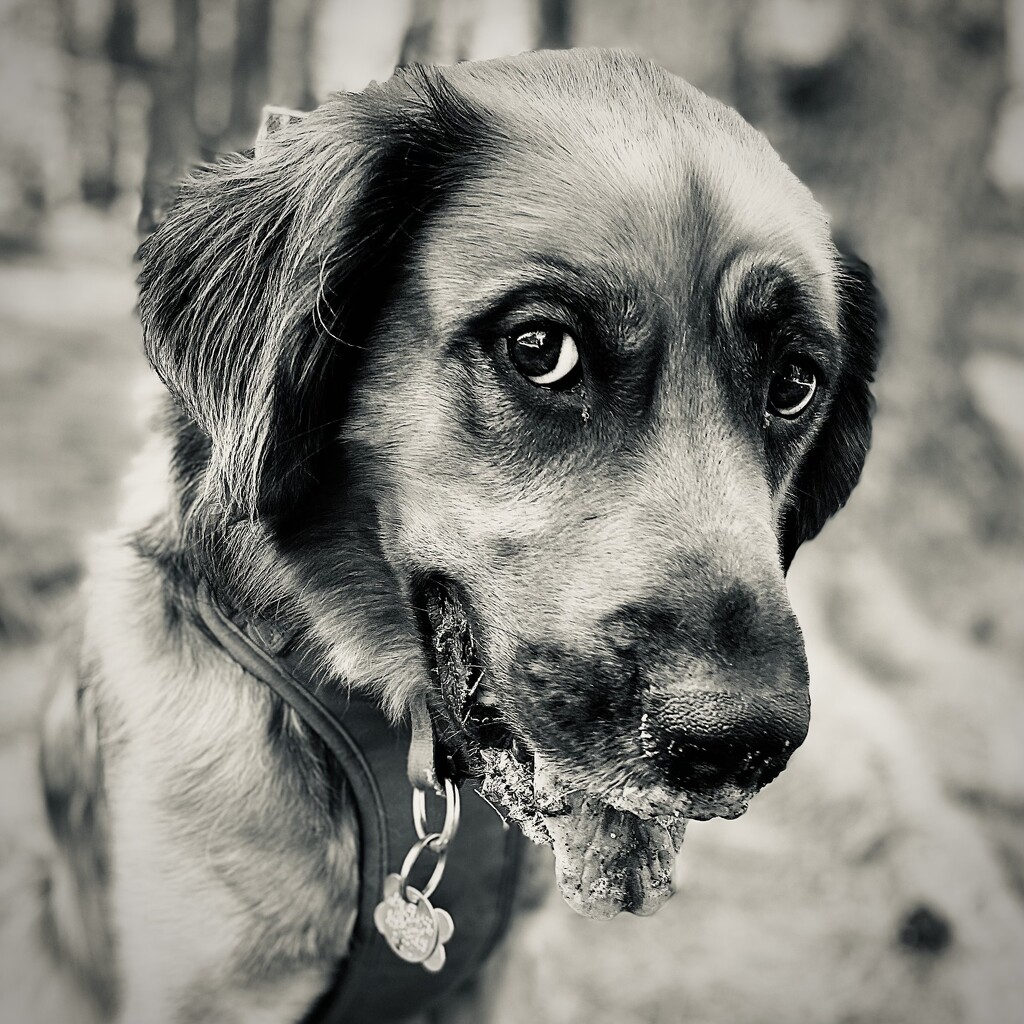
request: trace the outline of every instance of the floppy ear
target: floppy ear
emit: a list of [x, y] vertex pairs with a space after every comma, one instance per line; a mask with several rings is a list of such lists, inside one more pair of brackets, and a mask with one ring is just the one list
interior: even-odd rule
[[464, 176], [482, 141], [485, 119], [434, 69], [411, 68], [362, 94], [337, 97], [301, 119], [285, 119], [271, 134], [262, 136], [253, 157], [237, 155], [197, 171], [184, 184], [166, 222], [141, 246], [140, 305], [147, 355], [164, 383], [212, 443], [199, 498], [207, 513], [225, 521], [242, 517], [272, 521], [290, 512], [317, 474], [317, 462], [340, 415], [344, 379], [367, 336], [401, 262], [402, 249], [424, 215]]
[[871, 439], [871, 418], [875, 407], [870, 388], [877, 365], [884, 310], [870, 268], [857, 257], [840, 251], [838, 285], [840, 304], [840, 327], [845, 337], [846, 355], [835, 398], [827, 420], [803, 462], [791, 487], [791, 499], [782, 523], [781, 550], [784, 570], [788, 569], [800, 544], [815, 537], [830, 517], [844, 506], [859, 479]]

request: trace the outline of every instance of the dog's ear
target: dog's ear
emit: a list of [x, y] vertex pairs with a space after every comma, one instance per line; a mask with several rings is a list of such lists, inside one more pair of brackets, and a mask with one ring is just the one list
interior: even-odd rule
[[828, 418], [803, 462], [790, 489], [790, 503], [782, 518], [781, 553], [784, 570], [788, 569], [799, 546], [817, 535], [828, 519], [844, 506], [859, 479], [871, 439], [871, 418], [875, 407], [871, 387], [877, 365], [884, 311], [870, 268], [856, 256], [840, 250], [838, 264], [839, 326], [845, 337], [845, 360]]
[[184, 183], [169, 217], [141, 247], [140, 306], [147, 356], [168, 388], [210, 440], [210, 456], [200, 493], [203, 506], [224, 521], [246, 517], [270, 522], [289, 513], [317, 473], [317, 458], [342, 413], [338, 403], [345, 379], [401, 264], [402, 250], [419, 222], [464, 175], [483, 147], [486, 119], [434, 69], [411, 68], [362, 94], [337, 97], [302, 118], [281, 118], [250, 158], [239, 154], [197, 171]]

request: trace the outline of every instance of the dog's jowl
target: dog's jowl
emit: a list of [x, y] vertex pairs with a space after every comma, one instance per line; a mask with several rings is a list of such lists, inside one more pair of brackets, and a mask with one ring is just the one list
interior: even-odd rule
[[[402, 72], [358, 95], [339, 96], [303, 117], [279, 118], [254, 152], [196, 171], [164, 224], [141, 248], [141, 317], [149, 359], [165, 387], [150, 442], [128, 478], [126, 508], [92, 560], [81, 669], [73, 695], [55, 698], [47, 724], [44, 763], [63, 861], [54, 866], [53, 945], [91, 981], [102, 1002], [122, 1022], [301, 1020], [370, 940], [380, 868], [433, 969], [446, 959], [411, 873], [453, 854], [432, 900], [498, 887], [456, 873], [460, 844], [471, 846], [478, 789], [536, 842], [553, 845], [558, 885], [569, 904], [588, 916], [654, 912], [668, 896], [687, 818], [734, 817], [782, 770], [809, 727], [808, 672], [784, 573], [801, 544], [844, 504], [860, 473], [869, 437], [877, 300], [865, 266], [838, 253], [823, 213], [764, 140], [733, 111], [626, 53], [571, 52]], [[393, 749], [393, 778], [364, 784], [317, 723], [333, 714], [355, 749], [373, 745], [354, 723], [375, 714]], [[449, 826], [440, 840], [412, 833], [413, 781], [447, 786]], [[455, 922], [442, 977], [462, 981]], [[412, 836], [407, 848], [386, 840], [392, 818]], [[464, 823], [455, 830], [455, 789], [461, 785]]]

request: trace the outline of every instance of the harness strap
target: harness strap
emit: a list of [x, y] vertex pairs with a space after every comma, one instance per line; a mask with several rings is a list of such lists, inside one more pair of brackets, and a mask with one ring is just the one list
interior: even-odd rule
[[467, 982], [481, 966], [507, 928], [519, 872], [523, 839], [518, 829], [508, 828], [475, 790], [464, 793], [460, 830], [448, 853], [448, 864], [435, 900], [455, 920], [455, 933], [446, 946], [447, 961], [441, 973], [432, 974], [393, 955], [373, 924], [373, 910], [383, 897], [384, 876], [399, 869], [404, 853], [418, 840], [412, 822], [410, 780], [435, 786], [433, 734], [425, 702], [415, 710], [413, 727], [390, 723], [377, 703], [335, 679], [316, 684], [323, 664], [297, 639], [297, 631], [223, 607], [203, 580], [197, 587], [197, 605], [205, 627], [238, 664], [273, 690], [325, 742], [351, 791], [360, 830], [360, 887], [357, 916], [349, 954], [341, 964], [334, 983], [305, 1019], [308, 1024], [383, 1024], [422, 1011]]

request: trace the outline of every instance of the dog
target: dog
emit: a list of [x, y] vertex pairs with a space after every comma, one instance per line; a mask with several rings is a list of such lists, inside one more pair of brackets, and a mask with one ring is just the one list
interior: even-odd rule
[[795, 554], [848, 499], [868, 451], [880, 301], [866, 265], [837, 251], [823, 212], [762, 137], [733, 111], [652, 64], [622, 52], [566, 50], [449, 67], [414, 67], [276, 128], [252, 153], [232, 156], [189, 177], [167, 219], [141, 247], [140, 310], [147, 354], [165, 388], [150, 439], [128, 477], [121, 519], [92, 557], [77, 676], [57, 691], [47, 714], [42, 759], [53, 831], [60, 849], [50, 889], [53, 946], [88, 982], [103, 1011], [121, 1022], [302, 1020], [350, 952], [360, 890], [359, 819], [330, 751], [291, 707], [218, 643], [200, 612], [200, 587], [252, 615], [301, 621], [303, 653], [319, 666], [321, 687], [364, 696], [399, 724], [424, 704], [446, 755], [530, 836], [553, 845], [558, 886], [575, 910], [598, 917], [655, 911], [670, 893], [666, 876], [688, 818], [733, 817], [780, 771], [809, 728], [808, 676], [800, 632], [786, 596], [785, 574]]

